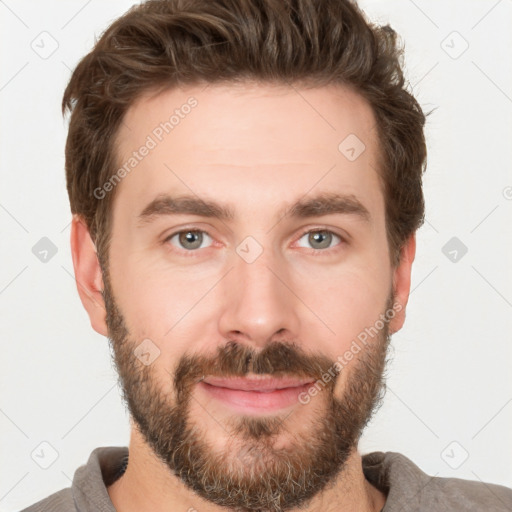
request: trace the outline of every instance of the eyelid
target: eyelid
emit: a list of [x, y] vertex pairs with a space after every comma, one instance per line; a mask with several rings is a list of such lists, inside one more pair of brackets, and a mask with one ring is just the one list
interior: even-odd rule
[[174, 228], [167, 233], [163, 235], [163, 242], [167, 241], [172, 237], [178, 234], [185, 232], [199, 232], [207, 234], [210, 238], [214, 238], [210, 233], [212, 226], [209, 225], [207, 228], [199, 227], [196, 225], [187, 225]]
[[319, 226], [315, 227], [309, 227], [304, 229], [301, 233], [296, 239], [295, 244], [305, 235], [311, 233], [320, 232], [324, 232], [329, 233], [340, 239], [340, 242], [334, 246], [326, 249], [321, 249], [307, 248], [301, 247], [301, 249], [309, 250], [313, 254], [329, 253], [338, 249], [340, 246], [348, 243], [348, 236], [343, 235], [336, 231], [327, 227], [323, 226]]
[[[329, 253], [336, 250], [342, 245], [347, 244], [349, 239], [348, 235], [343, 235], [333, 229], [323, 226], [319, 226], [311, 227], [311, 226], [302, 230], [299, 236], [295, 238], [294, 245], [306, 234], [318, 232], [327, 232], [339, 238], [341, 242], [332, 247], [326, 249], [302, 248], [308, 250], [313, 254]], [[205, 234], [212, 240], [212, 244], [209, 246], [201, 249], [207, 249], [215, 245], [216, 241], [214, 237], [205, 229], [195, 226], [184, 226], [164, 236], [162, 244], [167, 244], [173, 237], [184, 232], [199, 232]], [[192, 256], [201, 251], [199, 249], [187, 250], [173, 245], [174, 249], [185, 255]]]
[[171, 232], [163, 237], [162, 244], [165, 245], [172, 245], [173, 249], [172, 250], [176, 251], [180, 254], [185, 256], [194, 257], [195, 255], [200, 253], [200, 249], [188, 250], [180, 247], [171, 243], [170, 240], [176, 236], [183, 233], [192, 232], [197, 232], [201, 233], [205, 235], [211, 239], [212, 243], [207, 247], [202, 248], [202, 250], [207, 249], [211, 247], [215, 244], [215, 239], [207, 230], [199, 228], [196, 226], [193, 227], [189, 226], [185, 226]]

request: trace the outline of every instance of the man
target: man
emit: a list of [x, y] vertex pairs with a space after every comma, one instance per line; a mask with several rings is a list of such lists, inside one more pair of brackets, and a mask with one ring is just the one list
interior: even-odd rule
[[347, 0], [225, 0], [147, 1], [114, 22], [73, 73], [62, 104], [72, 112], [66, 149], [67, 184], [73, 216], [71, 244], [78, 291], [93, 328], [110, 339], [125, 399], [133, 421], [129, 448], [104, 447], [95, 449], [86, 465], [76, 471], [71, 489], [62, 490], [25, 510], [133, 511], [316, 510], [384, 511], [413, 510], [509, 510], [512, 506], [512, 490], [496, 485], [429, 477], [405, 456], [395, 453], [358, 454], [357, 441], [383, 395], [383, 375], [390, 336], [403, 326], [415, 251], [415, 232], [424, 220], [422, 177], [425, 165], [424, 113], [405, 88], [395, 33], [388, 27], [370, 26], [355, 4]]

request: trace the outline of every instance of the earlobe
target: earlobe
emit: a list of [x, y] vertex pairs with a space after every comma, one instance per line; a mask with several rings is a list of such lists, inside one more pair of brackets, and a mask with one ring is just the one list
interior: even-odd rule
[[400, 262], [394, 270], [393, 278], [394, 302], [393, 308], [396, 314], [390, 321], [389, 326], [389, 332], [392, 334], [400, 330], [405, 322], [406, 308], [410, 292], [412, 265], [415, 257], [416, 247], [416, 241], [415, 234], [412, 234], [402, 248], [400, 255]]
[[102, 293], [103, 287], [103, 282], [101, 269], [95, 247], [86, 224], [83, 218], [75, 214], [72, 219], [70, 240], [73, 263], [77, 288], [81, 301], [89, 316], [92, 328], [104, 336], [108, 335], [105, 306]]

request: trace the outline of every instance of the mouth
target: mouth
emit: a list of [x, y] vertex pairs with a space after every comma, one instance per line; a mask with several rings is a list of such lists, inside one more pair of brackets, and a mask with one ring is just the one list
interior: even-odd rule
[[275, 378], [262, 376], [263, 377], [236, 377], [230, 378], [208, 377], [199, 383], [200, 388], [211, 398], [222, 403], [229, 408], [244, 413], [266, 413], [276, 411], [290, 407], [297, 403], [300, 394], [306, 391], [315, 380], [310, 379], [299, 379], [292, 377]]

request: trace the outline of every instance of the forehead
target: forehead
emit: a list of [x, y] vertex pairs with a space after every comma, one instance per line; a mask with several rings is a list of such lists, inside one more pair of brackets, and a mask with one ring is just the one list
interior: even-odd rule
[[139, 213], [151, 201], [161, 194], [187, 194], [232, 205], [240, 214], [253, 212], [264, 207], [278, 210], [309, 193], [341, 193], [355, 196], [371, 210], [383, 209], [383, 200], [378, 173], [378, 146], [374, 115], [370, 106], [359, 94], [344, 86], [330, 86], [310, 89], [264, 84], [232, 84], [174, 89], [155, 95], [146, 94], [131, 106], [122, 122], [117, 141], [118, 166], [126, 171], [117, 187], [115, 210], [130, 204], [130, 211]]

